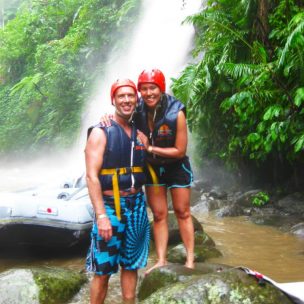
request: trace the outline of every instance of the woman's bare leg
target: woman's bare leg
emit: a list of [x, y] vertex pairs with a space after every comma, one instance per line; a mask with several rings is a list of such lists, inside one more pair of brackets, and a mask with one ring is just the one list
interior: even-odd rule
[[146, 271], [146, 274], [155, 268], [166, 265], [167, 263], [167, 255], [168, 233], [168, 218], [167, 195], [167, 191], [166, 187], [146, 186], [146, 190], [147, 200], [150, 207], [152, 211], [154, 220], [153, 225], [153, 232], [155, 245], [156, 249], [157, 259], [157, 263], [152, 267]]
[[191, 192], [190, 188], [170, 188], [171, 193], [173, 206], [175, 214], [177, 218], [178, 223], [181, 237], [185, 247], [187, 253], [187, 257], [186, 261], [185, 266], [189, 268], [194, 268], [194, 228], [190, 208], [190, 196]]

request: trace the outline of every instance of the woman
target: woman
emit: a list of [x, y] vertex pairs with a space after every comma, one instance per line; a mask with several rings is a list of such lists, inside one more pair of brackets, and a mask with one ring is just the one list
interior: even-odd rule
[[[166, 88], [164, 75], [160, 70], [156, 69], [145, 70], [139, 75], [137, 87], [141, 95], [136, 111], [133, 116], [136, 128], [139, 129], [138, 134], [147, 151], [147, 160], [152, 174], [148, 174], [146, 188], [147, 201], [153, 213], [154, 220], [153, 229], [157, 258], [157, 263], [146, 272], [148, 273], [156, 267], [167, 265], [168, 221], [167, 189], [171, 193], [173, 208], [177, 219], [182, 240], [184, 244], [187, 254], [185, 266], [189, 268], [194, 268], [194, 231], [190, 208], [190, 188], [193, 178], [192, 172], [188, 157], [186, 156], [187, 140], [186, 110], [184, 105], [172, 96], [165, 93]], [[101, 120], [106, 125], [110, 123], [104, 116]]]
[[190, 208], [190, 187], [193, 177], [188, 157], [186, 156], [187, 140], [186, 110], [184, 105], [172, 96], [165, 93], [165, 78], [162, 72], [156, 68], [151, 70], [145, 70], [139, 75], [138, 82], [138, 89], [141, 95], [141, 100], [134, 118], [136, 126], [140, 130], [138, 133], [148, 153], [147, 158], [148, 162], [153, 168], [158, 180], [158, 184], [154, 184], [151, 179], [147, 181], [146, 188], [147, 200], [152, 211], [154, 219], [153, 228], [157, 257], [157, 262], [148, 272], [157, 267], [167, 265], [168, 218], [167, 189], [171, 194], [173, 207], [178, 223], [182, 240], [186, 249], [187, 255], [185, 266], [190, 268], [194, 268], [194, 231]]

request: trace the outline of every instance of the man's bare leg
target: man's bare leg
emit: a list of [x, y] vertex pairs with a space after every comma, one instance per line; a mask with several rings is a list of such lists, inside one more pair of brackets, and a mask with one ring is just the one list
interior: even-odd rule
[[90, 292], [90, 303], [93, 304], [100, 304], [104, 303], [105, 298], [107, 293], [108, 287], [109, 276], [107, 275], [94, 275], [94, 276], [91, 283]]
[[122, 268], [121, 271], [121, 283], [122, 295], [124, 303], [132, 304], [135, 303], [136, 291], [137, 280], [138, 276], [137, 274], [137, 270], [127, 270]]

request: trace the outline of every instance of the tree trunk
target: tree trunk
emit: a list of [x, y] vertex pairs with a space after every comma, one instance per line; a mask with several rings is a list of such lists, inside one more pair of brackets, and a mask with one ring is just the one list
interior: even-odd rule
[[268, 0], [258, 0], [257, 7], [257, 16], [258, 22], [256, 30], [257, 30], [257, 38], [261, 41], [266, 45], [269, 46], [268, 36], [269, 34], [269, 25], [268, 21], [269, 7]]

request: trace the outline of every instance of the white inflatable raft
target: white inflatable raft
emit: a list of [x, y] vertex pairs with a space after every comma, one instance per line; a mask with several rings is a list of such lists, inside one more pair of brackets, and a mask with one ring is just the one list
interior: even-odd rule
[[88, 241], [92, 223], [93, 209], [88, 194], [87, 186], [83, 185], [78, 188], [65, 188], [49, 189], [47, 188], [16, 193], [2, 193], [0, 196], [0, 247], [23, 246], [54, 247], [70, 247]]

